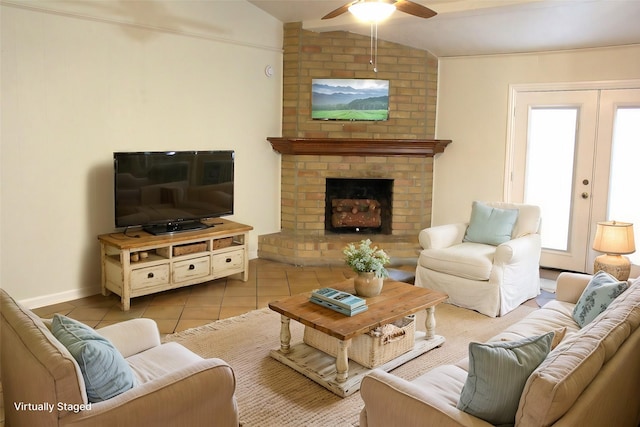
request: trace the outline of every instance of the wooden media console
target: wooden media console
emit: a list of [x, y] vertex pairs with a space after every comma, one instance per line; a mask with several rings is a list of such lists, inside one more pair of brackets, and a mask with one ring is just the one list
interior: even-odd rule
[[201, 283], [236, 274], [241, 275], [243, 281], [248, 281], [248, 234], [254, 227], [219, 218], [202, 221], [210, 227], [205, 229], [164, 235], [153, 235], [141, 230], [132, 231], [125, 233], [111, 233], [98, 236], [101, 245], [102, 293], [107, 296], [111, 291], [121, 297], [121, 306], [124, 311], [130, 310], [130, 298], [156, 293], [167, 290]]

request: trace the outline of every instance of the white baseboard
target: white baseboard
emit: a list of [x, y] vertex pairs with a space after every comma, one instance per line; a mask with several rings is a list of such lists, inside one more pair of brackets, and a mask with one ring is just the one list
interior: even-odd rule
[[[101, 293], [101, 289], [98, 285], [97, 287], [85, 288], [66, 291], [54, 294], [52, 294], [26, 299], [18, 301], [24, 306], [30, 309], [42, 307], [87, 297]], [[249, 259], [253, 259], [258, 258], [257, 251], [249, 251]]]
[[101, 288], [99, 287], [84, 288], [66, 291], [54, 294], [52, 294], [26, 299], [18, 301], [24, 306], [30, 309], [56, 304], [73, 300], [83, 298], [101, 293]]

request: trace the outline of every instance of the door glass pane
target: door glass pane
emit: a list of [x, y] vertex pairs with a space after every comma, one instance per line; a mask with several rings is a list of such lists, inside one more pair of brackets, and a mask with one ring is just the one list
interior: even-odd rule
[[[637, 196], [637, 192], [640, 187], [640, 172], [638, 174], [640, 154], [640, 108], [618, 108], [614, 119], [614, 123], [609, 190], [608, 219], [624, 222], [630, 222], [634, 224], [636, 248], [640, 242], [640, 200]], [[640, 265], [640, 254], [637, 250], [634, 254], [628, 255], [634, 264]]]
[[578, 112], [578, 108], [531, 108], [529, 116], [529, 134], [527, 144], [524, 203], [540, 206], [542, 215], [541, 239], [543, 248], [564, 251], [568, 250], [573, 180], [574, 161]]

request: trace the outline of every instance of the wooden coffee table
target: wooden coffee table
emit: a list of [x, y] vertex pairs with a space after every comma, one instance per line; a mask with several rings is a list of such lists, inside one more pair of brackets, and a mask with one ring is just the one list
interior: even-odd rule
[[[348, 359], [348, 351], [353, 338], [422, 310], [426, 310], [425, 332], [416, 331], [413, 349], [376, 368], [388, 371], [419, 356], [430, 350], [443, 344], [445, 340], [442, 336], [435, 335], [435, 306], [449, 298], [446, 294], [398, 282], [386, 280], [382, 292], [379, 296], [367, 298], [368, 310], [351, 317], [342, 314], [313, 303], [309, 301], [310, 292], [297, 295], [269, 303], [271, 309], [281, 314], [280, 348], [270, 351], [272, 357], [308, 377], [338, 395], [345, 397], [358, 390], [363, 377], [372, 370]], [[337, 356], [333, 357], [302, 342], [291, 345], [290, 319], [292, 319], [338, 340]], [[355, 294], [352, 279], [329, 287]]]

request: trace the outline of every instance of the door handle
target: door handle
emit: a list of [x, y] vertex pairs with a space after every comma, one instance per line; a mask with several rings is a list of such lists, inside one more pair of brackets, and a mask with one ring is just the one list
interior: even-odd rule
[[584, 191], [581, 195], [582, 198], [584, 199], [588, 199], [589, 197], [589, 193], [585, 192]]

